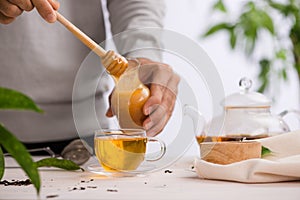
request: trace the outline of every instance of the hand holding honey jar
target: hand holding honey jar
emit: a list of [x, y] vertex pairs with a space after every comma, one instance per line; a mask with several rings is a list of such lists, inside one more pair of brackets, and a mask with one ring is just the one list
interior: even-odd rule
[[111, 107], [108, 109], [107, 116], [111, 117], [115, 115], [118, 119], [121, 128], [142, 128], [146, 130], [148, 136], [154, 136], [161, 132], [167, 123], [173, 111], [177, 94], [177, 89], [180, 79], [178, 75], [174, 73], [172, 69], [169, 65], [157, 62], [155, 62], [145, 58], [139, 58], [137, 59], [128, 59], [128, 67], [125, 72], [118, 77], [114, 76], [115, 87], [110, 97], [110, 103]]

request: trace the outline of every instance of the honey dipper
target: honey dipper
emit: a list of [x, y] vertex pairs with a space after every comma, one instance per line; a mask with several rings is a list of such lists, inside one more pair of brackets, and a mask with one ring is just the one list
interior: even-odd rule
[[116, 77], [119, 77], [126, 69], [128, 65], [128, 61], [122, 56], [111, 50], [107, 51], [106, 51], [89, 37], [68, 20], [62, 15], [58, 12], [56, 12], [57, 17], [57, 21], [58, 21], [63, 25], [71, 32], [83, 43], [88, 47], [101, 58], [102, 62], [102, 63], [108, 72], [112, 75]]

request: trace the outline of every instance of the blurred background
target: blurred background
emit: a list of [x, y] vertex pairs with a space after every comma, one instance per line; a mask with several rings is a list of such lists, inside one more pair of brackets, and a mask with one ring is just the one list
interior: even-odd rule
[[[204, 49], [214, 62], [221, 76], [226, 94], [230, 94], [238, 91], [238, 82], [240, 78], [246, 76], [252, 79], [254, 84], [253, 89], [258, 89], [259, 85], [258, 75], [260, 69], [257, 63], [248, 59], [246, 55], [240, 50], [232, 50], [229, 43], [228, 34], [225, 32], [221, 32], [206, 38], [201, 37], [208, 29], [210, 27], [216, 23], [221, 21], [224, 16], [212, 10], [213, 5], [217, 0], [207, 0], [203, 1], [195, 0], [166, 0], [167, 6], [167, 13], [165, 23], [167, 29], [170, 29], [183, 34], [195, 41]], [[287, 68], [288, 78], [286, 82], [275, 80], [269, 84], [271, 85], [270, 91], [266, 91], [265, 94], [273, 100], [272, 111], [276, 113], [288, 108], [299, 108], [299, 96], [298, 79], [296, 71], [292, 68]], [[242, 0], [234, 3], [228, 0], [224, 2], [230, 11], [230, 16], [236, 16], [241, 10], [241, 6], [248, 1]], [[258, 44], [258, 48], [263, 52], [267, 52], [271, 50], [272, 46], [272, 41], [266, 37]], [[288, 32], [288, 27], [285, 21], [278, 16], [276, 16], [276, 26], [279, 27], [282, 32]]]

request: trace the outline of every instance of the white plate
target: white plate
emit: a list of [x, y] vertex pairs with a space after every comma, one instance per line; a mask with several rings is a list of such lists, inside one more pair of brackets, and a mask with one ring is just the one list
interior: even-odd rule
[[98, 164], [92, 164], [87, 167], [87, 170], [93, 173], [100, 175], [112, 177], [124, 177], [141, 176], [145, 175], [148, 173], [154, 170], [155, 169], [155, 165], [148, 163], [142, 163], [136, 170], [128, 171], [105, 171], [101, 165], [97, 163]]

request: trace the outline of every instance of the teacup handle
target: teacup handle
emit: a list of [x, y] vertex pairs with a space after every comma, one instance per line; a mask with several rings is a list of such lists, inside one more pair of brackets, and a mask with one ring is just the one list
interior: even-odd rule
[[148, 157], [147, 159], [147, 156], [145, 160], [148, 161], [150, 161], [150, 162], [159, 160], [165, 155], [166, 151], [166, 146], [164, 142], [158, 138], [151, 137], [147, 137], [147, 141], [150, 142], [156, 142], [160, 144], [160, 154], [158, 156], [151, 158]]

